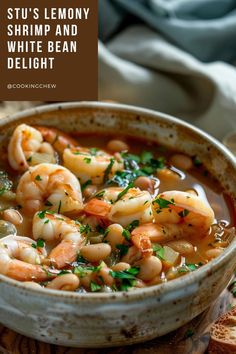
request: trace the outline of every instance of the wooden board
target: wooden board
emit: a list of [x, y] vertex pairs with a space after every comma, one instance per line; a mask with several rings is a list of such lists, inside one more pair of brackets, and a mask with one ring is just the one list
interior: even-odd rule
[[202, 314], [178, 330], [167, 335], [148, 342], [127, 347], [99, 349], [89, 349], [67, 348], [48, 344], [30, 339], [10, 330], [5, 327], [0, 325], [0, 353], [5, 354], [66, 354], [148, 354], [204, 354], [207, 350], [209, 339], [209, 330], [212, 323], [223, 313], [227, 312], [231, 307], [236, 305], [236, 301], [228, 290], [225, 290], [211, 307]]

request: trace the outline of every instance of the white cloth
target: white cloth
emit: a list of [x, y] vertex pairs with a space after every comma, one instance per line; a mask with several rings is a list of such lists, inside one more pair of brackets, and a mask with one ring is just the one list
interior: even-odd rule
[[[220, 140], [229, 132], [236, 129], [236, 71], [234, 66], [221, 62], [204, 63], [173, 45], [156, 32], [143, 25], [134, 25], [125, 29], [109, 41], [105, 47], [101, 42], [99, 46], [99, 99], [110, 99], [129, 104], [155, 109], [175, 116], [190, 122], [208, 132]], [[208, 44], [202, 43], [202, 50]]]

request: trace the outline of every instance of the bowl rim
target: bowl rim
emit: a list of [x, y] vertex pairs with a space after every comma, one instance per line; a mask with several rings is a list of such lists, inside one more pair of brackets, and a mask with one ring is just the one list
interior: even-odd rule
[[[114, 303], [125, 299], [131, 301], [138, 300], [142, 297], [147, 297], [158, 296], [190, 286], [200, 282], [209, 275], [216, 271], [222, 264], [227, 263], [231, 257], [231, 253], [236, 253], [236, 237], [222, 254], [205, 265], [195, 271], [178, 278], [165, 283], [160, 284], [125, 292], [124, 291], [108, 293], [80, 293], [63, 291], [44, 288], [32, 288], [21, 282], [0, 274], [0, 282], [6, 283], [10, 286], [18, 288], [33, 295], [37, 294], [41, 296], [54, 296], [63, 299], [72, 299], [85, 302], [90, 300], [94, 301], [98, 300], [98, 302], [111, 299]], [[206, 141], [211, 144], [227, 158], [232, 167], [236, 170], [236, 160], [233, 154], [220, 142], [212, 136], [191, 124], [167, 114], [149, 109], [128, 105], [116, 103], [90, 101], [88, 102], [85, 101], [81, 102], [68, 102], [48, 104], [31, 108], [14, 114], [8, 115], [0, 119], [0, 129], [8, 124], [23, 118], [28, 118], [35, 115], [56, 111], [65, 110], [85, 108], [90, 109], [119, 110], [123, 112], [139, 115], [147, 116], [161, 120], [164, 122], [173, 123], [178, 126], [189, 129], [202, 137]]]

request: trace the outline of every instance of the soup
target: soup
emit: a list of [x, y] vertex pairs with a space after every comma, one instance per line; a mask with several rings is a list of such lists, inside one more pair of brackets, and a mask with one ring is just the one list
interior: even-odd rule
[[191, 273], [221, 254], [234, 237], [234, 225], [233, 206], [229, 197], [223, 193], [222, 188], [206, 170], [197, 156], [187, 156], [160, 146], [155, 142], [148, 142], [128, 136], [120, 136], [84, 134], [74, 134], [70, 136], [54, 128], [36, 126], [32, 127], [22, 123], [15, 130], [10, 139], [5, 141], [1, 146], [0, 199], [1, 214], [0, 229], [0, 273], [33, 287], [82, 292], [105, 292], [128, 291], [163, 283], [182, 276]]

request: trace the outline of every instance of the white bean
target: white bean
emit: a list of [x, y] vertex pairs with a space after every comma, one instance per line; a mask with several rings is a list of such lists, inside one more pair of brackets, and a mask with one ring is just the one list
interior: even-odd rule
[[149, 256], [151, 257], [144, 258], [137, 262], [136, 265], [140, 266], [140, 270], [137, 276], [139, 278], [144, 281], [149, 281], [159, 275], [162, 269], [162, 263], [159, 258], [158, 258], [154, 256]]
[[181, 254], [182, 255], [187, 255], [185, 256], [192, 254], [194, 251], [194, 246], [189, 242], [185, 240], [175, 240], [177, 241], [172, 241], [167, 243], [167, 246], [171, 247], [173, 250]]
[[96, 244], [92, 244], [83, 246], [80, 251], [80, 253], [84, 258], [90, 262], [97, 262], [101, 260], [103, 260], [109, 256], [111, 252], [111, 247], [109, 244], [103, 243], [98, 243]]
[[137, 178], [134, 183], [134, 186], [140, 188], [141, 190], [145, 190], [150, 192], [152, 194], [154, 191], [154, 181], [147, 177], [141, 176]]
[[42, 286], [39, 284], [35, 282], [31, 281], [26, 281], [28, 282], [24, 282], [23, 284], [30, 288], [34, 289], [38, 289], [41, 288], [42, 290]]
[[166, 181], [173, 182], [180, 180], [180, 176], [175, 172], [167, 168], [159, 170], [157, 176], [158, 174], [158, 178], [159, 178]]
[[111, 224], [108, 228], [109, 231], [105, 239], [110, 245], [113, 251], [114, 250], [115, 250], [117, 245], [119, 244], [123, 244], [125, 240], [124, 236], [122, 234], [123, 230], [124, 230], [122, 226], [119, 224]]
[[193, 166], [193, 164], [192, 159], [188, 156], [184, 154], [173, 154], [170, 159], [170, 163], [176, 167], [183, 170], [188, 170], [192, 168]]
[[15, 225], [19, 225], [23, 222], [23, 218], [19, 211], [18, 211], [14, 209], [7, 209], [3, 211], [3, 219], [6, 221], [10, 222]]
[[112, 267], [112, 270], [115, 271], [123, 271], [129, 269], [131, 267], [128, 263], [122, 262], [120, 262], [118, 263]]
[[61, 275], [52, 280], [46, 287], [50, 289], [62, 290], [67, 291], [74, 291], [79, 287], [80, 281], [78, 277], [74, 274], [65, 274]]
[[222, 249], [216, 248], [215, 249], [211, 249], [206, 251], [205, 254], [208, 260], [214, 259], [215, 258], [219, 256], [223, 251]]
[[114, 140], [110, 140], [107, 145], [107, 149], [110, 151], [115, 152], [119, 152], [129, 150], [129, 147], [124, 141], [116, 139], [112, 139]]

